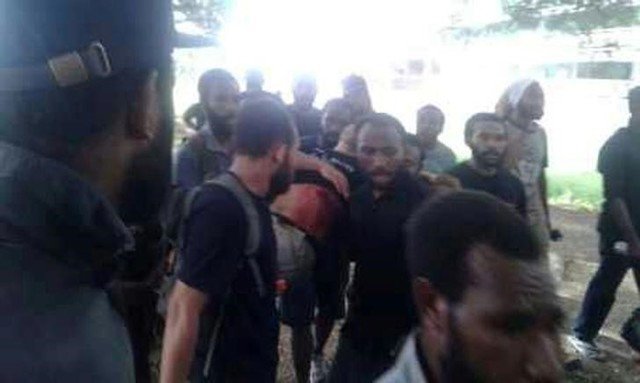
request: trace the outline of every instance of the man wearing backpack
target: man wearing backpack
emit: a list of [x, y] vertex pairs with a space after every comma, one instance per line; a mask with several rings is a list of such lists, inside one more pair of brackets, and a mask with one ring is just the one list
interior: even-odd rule
[[194, 200], [183, 229], [184, 241], [178, 269], [178, 280], [172, 294], [168, 310], [161, 369], [161, 383], [184, 382], [189, 375], [190, 382], [275, 382], [277, 366], [278, 320], [275, 305], [275, 240], [267, 200], [287, 190], [292, 179], [293, 154], [297, 148], [298, 142], [291, 119], [282, 105], [272, 100], [248, 100], [240, 110], [235, 133], [235, 153], [229, 172], [209, 183], [205, 183]]
[[239, 107], [239, 87], [235, 78], [228, 71], [221, 69], [212, 69], [202, 74], [198, 82], [198, 88], [200, 103], [206, 117], [206, 121], [198, 133], [189, 139], [178, 155], [176, 174], [176, 182], [179, 187], [190, 188], [197, 186], [227, 170], [231, 163], [231, 142], [236, 115]]

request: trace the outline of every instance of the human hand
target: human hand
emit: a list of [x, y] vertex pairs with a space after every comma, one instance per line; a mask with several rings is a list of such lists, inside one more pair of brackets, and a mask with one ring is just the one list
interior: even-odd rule
[[562, 241], [563, 237], [564, 239], [563, 235], [561, 231], [557, 229], [551, 229], [550, 232], [550, 237], [551, 241], [556, 242]]
[[319, 172], [322, 177], [331, 182], [336, 189], [340, 195], [342, 195], [345, 199], [349, 197], [349, 184], [347, 178], [338, 170], [334, 167], [328, 164], [324, 163], [320, 168]]

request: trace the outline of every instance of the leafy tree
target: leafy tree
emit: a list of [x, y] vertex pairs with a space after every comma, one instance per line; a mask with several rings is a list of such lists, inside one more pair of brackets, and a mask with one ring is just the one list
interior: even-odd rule
[[635, 26], [640, 24], [640, 2], [636, 0], [502, 0], [502, 7], [505, 13], [509, 16], [509, 20], [491, 24], [478, 29], [466, 28], [458, 28], [458, 33], [467, 36], [500, 33], [510, 33], [522, 30], [531, 30], [541, 28], [575, 34], [588, 34], [597, 29]]
[[217, 31], [220, 27], [226, 6], [225, 1], [221, 0], [173, 0], [173, 6], [175, 11], [181, 12], [186, 16], [187, 20], [192, 22], [213, 33]]

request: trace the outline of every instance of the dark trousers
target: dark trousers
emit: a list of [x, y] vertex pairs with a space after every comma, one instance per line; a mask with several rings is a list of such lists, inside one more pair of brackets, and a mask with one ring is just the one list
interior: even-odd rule
[[587, 342], [592, 342], [598, 334], [602, 326], [608, 315], [615, 300], [617, 290], [623, 279], [629, 269], [633, 270], [637, 285], [640, 280], [640, 264], [624, 255], [618, 254], [609, 249], [605, 249], [602, 253], [602, 257], [601, 262], [597, 271], [590, 282], [584, 298], [581, 310], [574, 324], [573, 331], [576, 337]]
[[387, 353], [381, 352], [374, 353], [357, 350], [349, 339], [344, 336], [341, 336], [338, 348], [330, 375], [328, 381], [330, 383], [370, 383], [374, 381], [388, 370], [394, 364], [394, 357], [391, 352]]

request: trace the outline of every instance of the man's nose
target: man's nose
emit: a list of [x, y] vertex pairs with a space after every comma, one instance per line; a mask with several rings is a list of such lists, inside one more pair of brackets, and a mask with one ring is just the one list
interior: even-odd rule
[[529, 336], [525, 345], [527, 349], [524, 364], [524, 368], [526, 377], [526, 381], [540, 383], [555, 383], [561, 381], [562, 371], [561, 358], [559, 340], [556, 335], [544, 335]]

